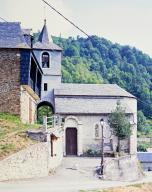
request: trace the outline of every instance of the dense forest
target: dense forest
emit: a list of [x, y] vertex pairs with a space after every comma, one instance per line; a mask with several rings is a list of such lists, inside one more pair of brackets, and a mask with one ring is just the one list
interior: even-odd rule
[[127, 46], [122, 46], [118, 44], [114, 44], [106, 39], [95, 36], [91, 36], [91, 38], [83, 38], [78, 36], [76, 39], [70, 37], [66, 39], [59, 37], [53, 37], [54, 42], [63, 48], [62, 73], [62, 81], [69, 83], [108, 83], [117, 84], [121, 87], [125, 89], [134, 95], [138, 98], [138, 110], [142, 110], [147, 117], [152, 118], [152, 59], [141, 51], [133, 47]]

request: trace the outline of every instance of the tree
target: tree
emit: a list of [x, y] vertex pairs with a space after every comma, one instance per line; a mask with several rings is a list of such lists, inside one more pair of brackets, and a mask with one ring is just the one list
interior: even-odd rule
[[138, 111], [137, 118], [137, 130], [141, 132], [145, 131], [146, 119], [146, 118], [143, 113], [142, 111]]
[[53, 111], [51, 107], [47, 105], [42, 105], [44, 106], [39, 107], [37, 112], [37, 116], [38, 120], [36, 121], [40, 124], [43, 124], [43, 118], [44, 116], [51, 117], [53, 115]]
[[[122, 46], [118, 44], [114, 44], [106, 39], [97, 37], [98, 36], [92, 36], [90, 41], [90, 38], [85, 38], [79, 37], [76, 39], [70, 37], [67, 39], [59, 37], [53, 37], [54, 42], [63, 48], [63, 55], [62, 66], [64, 66], [62, 72], [63, 78], [61, 79], [65, 82], [82, 83], [98, 83], [100, 82], [116, 84], [125, 89], [135, 96], [143, 102], [138, 102], [138, 109], [143, 111], [144, 115], [149, 118], [152, 118], [152, 58], [145, 54], [141, 51], [133, 47], [127, 46]], [[37, 34], [33, 36], [37, 39]], [[76, 66], [80, 65], [81, 67]]]
[[120, 101], [118, 101], [117, 104], [116, 109], [113, 111], [112, 112], [109, 116], [109, 117], [108, 121], [110, 126], [113, 130], [114, 135], [118, 137], [118, 152], [122, 151], [121, 150], [120, 144], [120, 140], [122, 140], [128, 138], [129, 138], [132, 133], [131, 129], [131, 125], [128, 119], [125, 114], [125, 110], [121, 107]]

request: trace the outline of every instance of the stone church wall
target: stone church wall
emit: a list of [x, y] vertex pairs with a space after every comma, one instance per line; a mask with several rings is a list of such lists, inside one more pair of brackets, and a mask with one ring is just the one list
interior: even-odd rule
[[[117, 137], [113, 135], [109, 138], [110, 134], [110, 128], [108, 124], [108, 115], [85, 115], [77, 116], [77, 117], [81, 122], [81, 130], [82, 128], [81, 135], [78, 137], [82, 140], [82, 144], [83, 152], [85, 152], [89, 149], [91, 149], [95, 151], [97, 151], [101, 150], [101, 136], [102, 138], [101, 130], [100, 119], [103, 118], [104, 120], [104, 136], [105, 136], [104, 140], [105, 146], [105, 151], [109, 151], [111, 147], [107, 147], [106, 146], [107, 143], [107, 146], [110, 145], [110, 138], [112, 141], [112, 145], [113, 151], [116, 151], [117, 145], [118, 144]], [[128, 142], [127, 141], [127, 140], [121, 142], [121, 148], [124, 149], [132, 154], [136, 154], [137, 150], [136, 143], [137, 125], [135, 124], [136, 125], [132, 125], [132, 134]], [[95, 134], [95, 130], [97, 124], [99, 128], [99, 137], [96, 137]]]
[[[108, 114], [73, 114], [71, 115], [64, 115], [61, 117], [65, 118], [64, 133], [65, 137], [64, 138], [64, 145], [63, 143], [64, 149], [64, 155], [66, 155], [66, 128], [70, 127], [75, 128], [77, 129], [78, 135], [77, 141], [78, 145], [78, 155], [82, 155], [85, 153], [90, 149], [94, 151], [100, 152], [101, 148], [101, 141], [102, 135], [101, 130], [100, 119], [104, 119], [104, 135], [107, 139], [104, 139], [105, 146], [104, 150], [108, 152], [112, 148], [109, 146], [112, 146], [113, 150], [113, 152], [115, 152], [117, 147], [118, 142], [116, 137], [113, 134], [109, 139], [110, 131], [109, 133], [110, 130], [108, 122]], [[136, 154], [137, 152], [137, 103], [136, 99], [128, 98], [123, 98], [121, 102], [125, 102], [129, 107], [130, 111], [130, 113], [126, 114], [128, 117], [132, 126], [132, 134], [129, 140], [123, 141], [121, 142], [122, 148], [126, 152], [130, 152], [130, 154]], [[95, 135], [96, 127], [99, 129], [98, 134], [98, 136]], [[115, 109], [114, 107], [111, 111]]]
[[20, 54], [19, 50], [15, 49], [1, 49], [0, 52], [0, 112], [8, 112], [16, 115], [20, 115]]

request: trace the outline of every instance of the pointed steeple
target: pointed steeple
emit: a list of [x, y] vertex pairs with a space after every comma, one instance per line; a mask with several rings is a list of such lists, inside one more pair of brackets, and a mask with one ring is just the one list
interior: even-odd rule
[[46, 18], [44, 21], [44, 25], [42, 30], [39, 36], [38, 41], [45, 44], [49, 44], [50, 42], [48, 34], [48, 32], [46, 24]]
[[55, 50], [62, 51], [62, 47], [61, 49], [58, 45], [54, 44], [52, 38], [49, 39], [49, 38], [46, 22], [46, 18], [44, 21], [44, 25], [42, 30], [37, 41], [33, 46], [34, 49], [40, 49]]

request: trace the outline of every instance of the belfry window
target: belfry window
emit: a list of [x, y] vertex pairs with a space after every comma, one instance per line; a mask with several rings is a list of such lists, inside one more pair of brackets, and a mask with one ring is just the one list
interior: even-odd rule
[[50, 60], [50, 58], [49, 53], [45, 52], [42, 54], [42, 68], [49, 68]]

